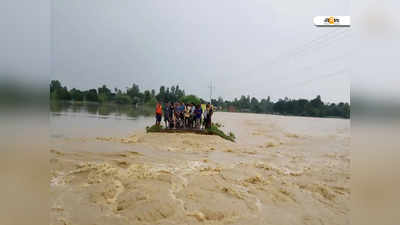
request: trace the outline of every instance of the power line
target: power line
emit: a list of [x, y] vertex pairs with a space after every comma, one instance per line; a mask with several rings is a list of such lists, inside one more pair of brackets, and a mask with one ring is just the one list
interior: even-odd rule
[[344, 73], [348, 71], [344, 68], [340, 70], [335, 72], [330, 73], [320, 76], [315, 77], [313, 78], [300, 83], [298, 83], [292, 86], [305, 86], [315, 81], [324, 79], [336, 76]]
[[[337, 41], [345, 38], [348, 37], [346, 34], [350, 32], [348, 31], [343, 31], [345, 32], [338, 33], [334, 38], [324, 42], [320, 42], [317, 44], [306, 50], [308, 51], [313, 50], [313, 51], [326, 47], [328, 47], [335, 43], [339, 43]], [[305, 55], [303, 54], [299, 54], [299, 56]], [[342, 35], [343, 33], [344, 35]]]
[[342, 28], [338, 28], [331, 31], [329, 31], [305, 43], [300, 46], [290, 50], [282, 54], [281, 54], [273, 59], [268, 61], [267, 63], [261, 63], [248, 71], [247, 74], [248, 75], [254, 72], [255, 69], [259, 66], [270, 66], [270, 67], [277, 64], [282, 61], [282, 57], [285, 63], [286, 63], [298, 56], [308, 51], [313, 49], [312, 46], [318, 44], [328, 42], [337, 36], [347, 32], [347, 30], [341, 32], [337, 32], [342, 30]]
[[290, 49], [290, 50], [276, 57], [275, 59], [271, 60], [270, 61], [269, 65], [272, 65], [277, 63], [275, 62], [279, 62], [280, 59], [284, 57], [284, 59], [287, 63], [287, 57], [292, 57], [296, 55], [297, 54], [303, 52], [300, 50], [305, 49], [306, 49], [306, 47], [315, 43], [317, 43], [322, 40], [325, 40], [326, 37], [333, 37], [332, 33], [333, 34], [337, 33], [338, 29], [337, 29], [330, 31], [323, 34], [305, 43], [298, 47], [293, 48], [295, 49]]
[[286, 75], [281, 76], [280, 78], [284, 78], [279, 80], [281, 81], [284, 80], [292, 76], [292, 73], [297, 73], [297, 74], [301, 71], [311, 71], [317, 66], [323, 65], [330, 62], [336, 62], [343, 59], [348, 53], [346, 53], [339, 56], [336, 56], [331, 58], [325, 59], [322, 60], [307, 66], [300, 68], [294, 68], [293, 71], [287, 72], [286, 71]]
[[[333, 39], [331, 38], [337, 37], [337, 36], [347, 32], [346, 30], [345, 30], [341, 32], [335, 32], [339, 30], [338, 29], [321, 36], [311, 41], [296, 49], [294, 52], [290, 53], [293, 58], [293, 56], [302, 55], [300, 54], [309, 51], [313, 47], [322, 43], [326, 43], [328, 39], [329, 41]], [[325, 36], [328, 35], [327, 37]]]

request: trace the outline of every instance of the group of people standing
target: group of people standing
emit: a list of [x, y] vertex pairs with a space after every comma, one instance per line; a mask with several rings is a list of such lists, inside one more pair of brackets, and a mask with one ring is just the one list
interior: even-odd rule
[[194, 104], [192, 103], [186, 104], [182, 102], [177, 102], [173, 103], [167, 103], [163, 106], [159, 103], [157, 103], [156, 108], [156, 125], [160, 126], [163, 117], [164, 117], [165, 127], [170, 129], [183, 128], [195, 128], [197, 129], [206, 128], [204, 129], [211, 128], [211, 120], [213, 113], [213, 109], [211, 105], [207, 104], [204, 111], [200, 104]]

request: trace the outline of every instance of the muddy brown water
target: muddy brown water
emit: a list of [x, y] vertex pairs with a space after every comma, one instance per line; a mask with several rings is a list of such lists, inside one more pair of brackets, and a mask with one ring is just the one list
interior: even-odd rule
[[215, 136], [187, 134], [144, 133], [145, 126], [154, 122], [152, 115], [137, 115], [136, 118], [120, 113], [112, 113], [105, 115], [96, 114], [75, 109], [68, 108], [51, 113], [51, 197], [51, 224], [233, 224], [349, 224], [350, 174], [349, 134], [350, 120], [313, 118], [217, 112], [213, 120], [224, 125], [223, 129], [227, 132], [232, 131], [237, 137], [235, 144]]

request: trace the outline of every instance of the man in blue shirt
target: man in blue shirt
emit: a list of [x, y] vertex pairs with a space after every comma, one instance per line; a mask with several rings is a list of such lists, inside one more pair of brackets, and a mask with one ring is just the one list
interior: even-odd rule
[[200, 105], [197, 105], [195, 111], [194, 110], [196, 123], [196, 128], [200, 128], [201, 124], [201, 118], [203, 111], [202, 113], [202, 109]]

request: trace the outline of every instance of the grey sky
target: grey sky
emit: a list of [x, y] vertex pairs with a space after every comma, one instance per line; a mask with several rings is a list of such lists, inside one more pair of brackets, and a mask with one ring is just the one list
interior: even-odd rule
[[297, 1], [293, 0], [247, 1], [176, 0], [162, 1], [148, 0], [144, 1], [100, 0], [53, 0], [52, 37], [52, 79], [60, 79], [66, 86], [84, 89], [91, 88], [106, 84], [111, 88], [117, 87], [123, 89], [135, 82], [143, 89], [157, 89], [162, 85], [170, 86], [178, 83], [188, 93], [192, 93], [208, 99], [210, 80], [215, 87], [214, 97], [221, 96], [228, 100], [248, 94], [259, 98], [270, 96], [275, 100], [286, 96], [292, 98], [312, 98], [320, 94], [325, 102], [350, 101], [350, 81], [347, 66], [348, 61], [350, 28], [318, 28], [313, 26], [312, 17], [320, 15], [350, 15], [350, 4], [348, 0], [325, 1], [317, 0]]

